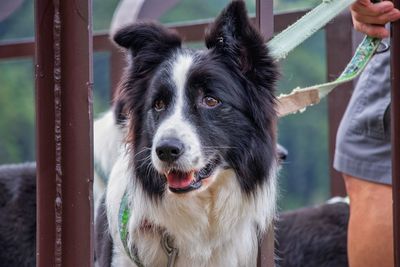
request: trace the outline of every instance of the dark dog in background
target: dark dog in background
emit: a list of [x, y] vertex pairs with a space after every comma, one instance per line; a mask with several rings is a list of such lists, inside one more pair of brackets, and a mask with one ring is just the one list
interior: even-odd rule
[[6, 165], [0, 166], [0, 266], [5, 267], [30, 267], [35, 266], [36, 218], [36, 170], [34, 162], [24, 164]]
[[276, 228], [275, 234], [276, 242], [275, 246], [277, 259], [276, 260], [277, 266], [284, 267], [344, 267], [348, 266], [347, 253], [347, 229], [349, 214], [349, 205], [344, 202], [338, 202], [336, 203], [319, 205], [314, 207], [308, 207], [280, 214], [275, 224]]

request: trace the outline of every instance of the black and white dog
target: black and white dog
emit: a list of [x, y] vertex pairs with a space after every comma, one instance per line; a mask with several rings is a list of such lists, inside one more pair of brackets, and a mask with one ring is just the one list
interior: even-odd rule
[[[131, 62], [123, 78], [120, 96], [129, 112], [126, 138], [127, 148], [114, 165], [106, 193], [106, 211], [109, 229], [114, 245], [111, 266], [135, 266], [132, 255], [144, 266], [166, 266], [168, 258], [161, 245], [162, 237], [167, 234], [178, 251], [175, 266], [256, 266], [258, 238], [270, 225], [275, 215], [276, 197], [276, 119], [274, 89], [277, 72], [262, 37], [249, 22], [243, 1], [233, 1], [219, 16], [206, 35], [206, 51], [198, 51], [182, 48], [179, 36], [160, 25], [145, 23], [130, 25], [118, 31], [114, 37], [115, 42], [129, 51]], [[126, 196], [131, 215], [127, 224], [127, 240], [121, 240], [121, 200]]]

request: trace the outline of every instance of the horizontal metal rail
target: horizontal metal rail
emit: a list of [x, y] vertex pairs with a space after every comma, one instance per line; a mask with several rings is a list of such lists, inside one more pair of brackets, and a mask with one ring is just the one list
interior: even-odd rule
[[[26, 57], [34, 57], [35, 45], [33, 37], [28, 39], [11, 40], [0, 42], [0, 59], [6, 59]], [[212, 19], [203, 20], [174, 24], [165, 25], [176, 31], [183, 36], [185, 42], [191, 42], [202, 41], [204, 37], [204, 33], [207, 27], [212, 23]], [[306, 13], [306, 11], [297, 11], [293, 12], [278, 14], [274, 16], [274, 32], [280, 32], [288, 25], [293, 23], [300, 17]], [[108, 33], [100, 32], [93, 35], [93, 49], [95, 52], [106, 51], [116, 52], [118, 50], [110, 40]], [[254, 16], [250, 19], [255, 23], [256, 23]]]

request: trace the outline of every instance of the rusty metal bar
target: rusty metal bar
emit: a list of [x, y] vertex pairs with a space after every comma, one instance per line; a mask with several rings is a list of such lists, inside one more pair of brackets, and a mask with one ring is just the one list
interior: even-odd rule
[[257, 259], [257, 267], [271, 267], [275, 266], [275, 246], [274, 241], [275, 243], [274, 227], [272, 226], [271, 228], [264, 236], [259, 247]]
[[[327, 70], [328, 80], [332, 80], [338, 77], [346, 65], [348, 61], [352, 56], [353, 50], [352, 39], [353, 35], [351, 18], [350, 14], [346, 12], [338, 16], [333, 23], [328, 24], [326, 28], [326, 32]], [[352, 93], [354, 85], [353, 83], [347, 83], [340, 86], [335, 90], [329, 94], [328, 99], [329, 140], [329, 159], [331, 196], [345, 196], [346, 192], [343, 179], [340, 173], [333, 169], [333, 160], [336, 142], [336, 135], [338, 127]]]
[[46, 8], [51, 1], [35, 1], [35, 16], [36, 20], [35, 25], [36, 44], [37, 44], [35, 52], [36, 56], [35, 60], [36, 112], [36, 132], [37, 186], [37, 238], [36, 243], [37, 251], [36, 266], [53, 266], [55, 263], [55, 255], [56, 229], [55, 216], [56, 182], [54, 178], [56, 175], [56, 165], [55, 154], [56, 148], [54, 134], [55, 122], [54, 101], [54, 81], [53, 77], [54, 67], [54, 55], [52, 39], [53, 34], [52, 30], [54, 11]]
[[5, 42], [1, 42], [0, 45], [0, 59], [14, 58], [25, 57], [31, 57], [33, 56], [35, 52], [34, 41], [31, 39], [27, 39], [25, 40], [13, 40]]
[[[35, 42], [33, 38], [24, 39], [12, 40], [0, 42], [0, 59], [14, 58], [25, 57], [33, 57], [35, 53]], [[98, 51], [109, 51], [115, 48], [112, 42], [110, 41], [108, 33], [99, 33], [93, 36], [93, 50], [97, 52]]]
[[274, 31], [274, 25], [273, 4], [273, 0], [256, 0], [256, 19], [255, 17], [257, 27], [258, 27], [262, 34], [268, 39], [271, 37]]
[[[274, 29], [273, 1], [274, 0], [256, 0], [256, 10], [255, 25], [260, 31], [267, 40], [273, 35]], [[275, 266], [274, 251], [275, 250], [274, 243], [274, 228], [275, 227], [271, 226], [262, 238], [262, 242], [258, 245], [257, 267], [269, 266]]]
[[102, 51], [109, 51], [115, 48], [115, 45], [110, 41], [110, 37], [108, 33], [109, 32], [101, 32], [93, 35], [93, 50], [97, 52]]
[[[26, 39], [22, 40], [11, 40], [3, 42], [0, 42], [0, 59], [27, 57], [32, 57], [34, 54], [35, 48], [33, 39]], [[171, 28], [174, 29], [183, 36], [186, 42], [198, 41], [202, 41], [204, 36], [204, 32], [206, 28], [212, 22], [211, 18], [210, 20], [205, 20], [193, 22], [185, 22], [185, 24], [173, 24], [167, 25]], [[294, 23], [299, 18], [307, 12], [305, 10], [285, 13], [274, 15], [274, 32], [279, 32], [286, 28], [290, 24]], [[105, 51], [118, 52], [117, 50], [113, 51], [116, 47], [110, 41], [108, 33], [102, 32], [93, 35], [93, 47], [94, 51]], [[255, 17], [251, 18], [253, 23], [256, 23]]]
[[300, 18], [308, 12], [310, 10], [297, 10], [299, 11], [294, 11], [277, 14], [274, 15], [274, 25], [273, 23], [274, 28], [274, 32], [280, 32], [287, 28], [290, 25], [294, 23]]
[[36, 26], [35, 34], [37, 43], [36, 48], [36, 78], [37, 147], [37, 266], [45, 267], [56, 266], [92, 266], [94, 261], [92, 234], [93, 230], [92, 171], [92, 46], [91, 19], [91, 0], [75, 0], [73, 4], [67, 0], [36, 0], [35, 10]]
[[[394, 231], [393, 229], [394, 249], [394, 261], [396, 267], [400, 267], [400, 73], [399, 75], [400, 67], [400, 21], [397, 21], [391, 24], [391, 131], [392, 153], [392, 178], [393, 200], [393, 223]], [[400, 9], [400, 0], [394, 0], [395, 7]]]

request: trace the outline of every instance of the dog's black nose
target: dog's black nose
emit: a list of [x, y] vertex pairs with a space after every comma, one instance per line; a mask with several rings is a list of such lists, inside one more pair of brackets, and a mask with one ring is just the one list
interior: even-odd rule
[[182, 142], [177, 139], [173, 138], [169, 139], [164, 139], [159, 142], [156, 148], [156, 151], [157, 155], [161, 161], [169, 162], [173, 162], [175, 161], [183, 154], [184, 150], [184, 146]]

